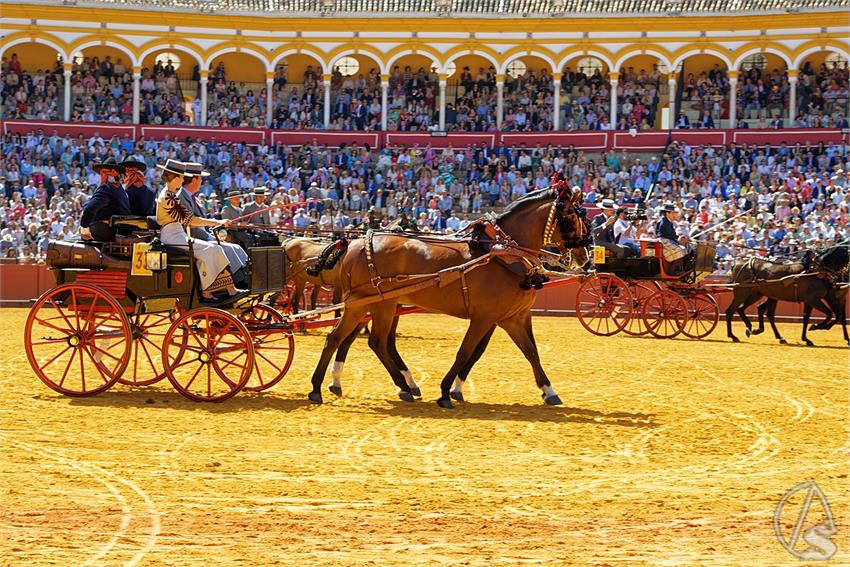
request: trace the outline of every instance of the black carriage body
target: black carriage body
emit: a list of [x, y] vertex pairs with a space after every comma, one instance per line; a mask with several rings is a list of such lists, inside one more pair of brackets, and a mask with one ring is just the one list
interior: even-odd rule
[[284, 246], [271, 246], [248, 248], [251, 289], [252, 294], [263, 294], [280, 292], [286, 286], [287, 272], [286, 268], [287, 262]]
[[703, 242], [698, 242], [685, 272], [680, 274], [667, 274], [662, 263], [662, 252], [660, 244], [653, 241], [647, 241], [641, 249], [645, 252], [639, 257], [617, 259], [616, 257], [606, 255], [605, 262], [596, 264], [597, 269], [602, 272], [612, 273], [623, 279], [630, 280], [651, 280], [695, 284], [713, 272], [713, 267], [716, 250], [714, 246]]

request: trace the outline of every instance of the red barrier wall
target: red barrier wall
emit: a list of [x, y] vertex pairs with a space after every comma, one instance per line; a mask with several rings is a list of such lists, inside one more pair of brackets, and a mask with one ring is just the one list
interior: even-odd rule
[[253, 144], [280, 143], [287, 145], [317, 144], [335, 147], [342, 143], [369, 144], [372, 148], [394, 146], [406, 147], [430, 145], [435, 148], [480, 146], [483, 142], [490, 146], [525, 146], [531, 148], [550, 145], [561, 147], [573, 146], [585, 151], [604, 151], [609, 149], [644, 152], [662, 151], [671, 139], [694, 145], [756, 144], [791, 145], [798, 143], [805, 145], [844, 143], [850, 143], [850, 134], [837, 129], [739, 130], [657, 130], [632, 133], [620, 131], [530, 132], [452, 132], [435, 135], [430, 132], [377, 132], [309, 130], [293, 131], [259, 129], [219, 128], [88, 123], [7, 120], [2, 122], [2, 133], [27, 133], [40, 130], [47, 134], [91, 136], [97, 134], [104, 138], [128, 134], [134, 139], [141, 137], [161, 139], [167, 135], [173, 139], [183, 140], [188, 137], [205, 141], [212, 140]]

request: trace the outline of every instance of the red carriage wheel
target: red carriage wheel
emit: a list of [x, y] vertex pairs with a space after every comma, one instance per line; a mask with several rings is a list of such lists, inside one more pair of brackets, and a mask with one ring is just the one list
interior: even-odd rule
[[284, 320], [283, 314], [264, 304], [258, 304], [240, 314], [240, 319], [245, 325], [252, 337], [255, 357], [254, 373], [244, 388], [249, 391], [262, 391], [275, 385], [286, 375], [293, 361], [295, 344], [294, 337], [291, 330], [279, 327]]
[[623, 329], [623, 332], [633, 336], [641, 336], [646, 335], [649, 331], [642, 316], [642, 307], [647, 298], [657, 291], [661, 287], [655, 282], [639, 282], [629, 280], [627, 284], [632, 295], [632, 313]]
[[707, 293], [703, 292], [699, 292], [688, 295], [686, 299], [688, 306], [688, 318], [682, 333], [691, 338], [701, 339], [710, 335], [718, 324], [719, 318], [719, 307], [714, 297]]
[[107, 390], [119, 379], [129, 363], [131, 348], [131, 327], [124, 309], [115, 298], [99, 287], [81, 283], [67, 283], [45, 293], [36, 301], [27, 318], [24, 335], [25, 349], [30, 365], [44, 384], [57, 392], [71, 396], [91, 396]]
[[[136, 386], [145, 386], [153, 384], [163, 379], [166, 375], [164, 371], [162, 359], [162, 346], [164, 338], [172, 322], [172, 312], [165, 313], [142, 313], [136, 315], [131, 323], [132, 337], [132, 351], [130, 361], [125, 375], [119, 378], [118, 382], [125, 385]], [[175, 337], [185, 342], [186, 337], [184, 333]]]
[[682, 332], [687, 322], [688, 314], [688, 305], [684, 298], [677, 293], [666, 288], [655, 292], [643, 304], [642, 315], [649, 332], [657, 338], [673, 338]]
[[285, 285], [281, 292], [277, 294], [275, 294], [271, 302], [272, 307], [281, 313], [290, 314], [293, 312], [293, 303], [295, 299], [295, 285], [290, 283], [290, 284]]
[[611, 274], [596, 274], [586, 279], [579, 288], [576, 300], [576, 313], [581, 323], [589, 332], [601, 336], [611, 336], [622, 330], [631, 316], [633, 299], [626, 283], [618, 277]]
[[218, 402], [231, 398], [244, 387], [251, 375], [254, 365], [254, 354], [251, 336], [243, 324], [236, 317], [222, 310], [211, 308], [198, 308], [185, 313], [175, 320], [164, 337], [162, 350], [165, 373], [172, 385], [184, 396], [194, 401]]

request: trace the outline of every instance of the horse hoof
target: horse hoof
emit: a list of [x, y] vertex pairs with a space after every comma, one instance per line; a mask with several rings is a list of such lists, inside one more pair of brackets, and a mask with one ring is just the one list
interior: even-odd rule
[[781, 339], [780, 338], [779, 343], [784, 345], [787, 344], [788, 344], [786, 340], [785, 339]]
[[748, 337], [750, 335], [760, 335], [763, 331], [764, 330], [760, 330], [756, 329], [758, 330], [753, 330], [752, 332], [748, 333]]
[[562, 405], [563, 403], [559, 396], [557, 395], [552, 395], [543, 399], [547, 405]]
[[337, 396], [342, 396], [342, 390], [341, 386], [338, 386], [332, 385], [328, 387], [329, 391]]
[[745, 331], [745, 335], [748, 337], [752, 336], [750, 335], [752, 334], [756, 334], [749, 329], [746, 329]]
[[414, 398], [421, 398], [422, 396], [420, 388], [416, 387], [418, 388], [411, 388], [410, 392]]
[[450, 399], [445, 399], [441, 398], [437, 400], [437, 402], [438, 406], [445, 409], [454, 409], [454, 405]]
[[740, 339], [736, 337], [732, 336], [734, 337], [730, 337], [733, 343], [740, 343]]
[[464, 397], [462, 392], [460, 391], [453, 391], [451, 392], [450, 393], [450, 397], [455, 400], [461, 402], [465, 402]]
[[806, 346], [812, 347], [816, 346], [815, 345], [812, 341], [808, 340], [805, 341]]
[[313, 403], [319, 405], [323, 403], [323, 400], [321, 392], [315, 391], [308, 393], [308, 399]]
[[402, 391], [398, 393], [398, 397], [403, 401], [407, 402], [411, 402], [415, 401], [415, 399], [411, 392], [407, 391]]

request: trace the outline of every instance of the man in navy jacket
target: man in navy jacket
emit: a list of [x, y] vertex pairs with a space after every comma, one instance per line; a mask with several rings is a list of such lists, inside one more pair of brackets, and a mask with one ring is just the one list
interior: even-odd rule
[[92, 169], [101, 176], [101, 184], [95, 191], [92, 197], [84, 205], [80, 221], [82, 229], [81, 234], [84, 239], [93, 239], [101, 241], [110, 241], [114, 240], [116, 230], [109, 225], [110, 218], [115, 215], [130, 215], [131, 211], [128, 196], [121, 184], [121, 177], [124, 171], [124, 166], [116, 162], [114, 158], [108, 158], [100, 164], [96, 164]]

